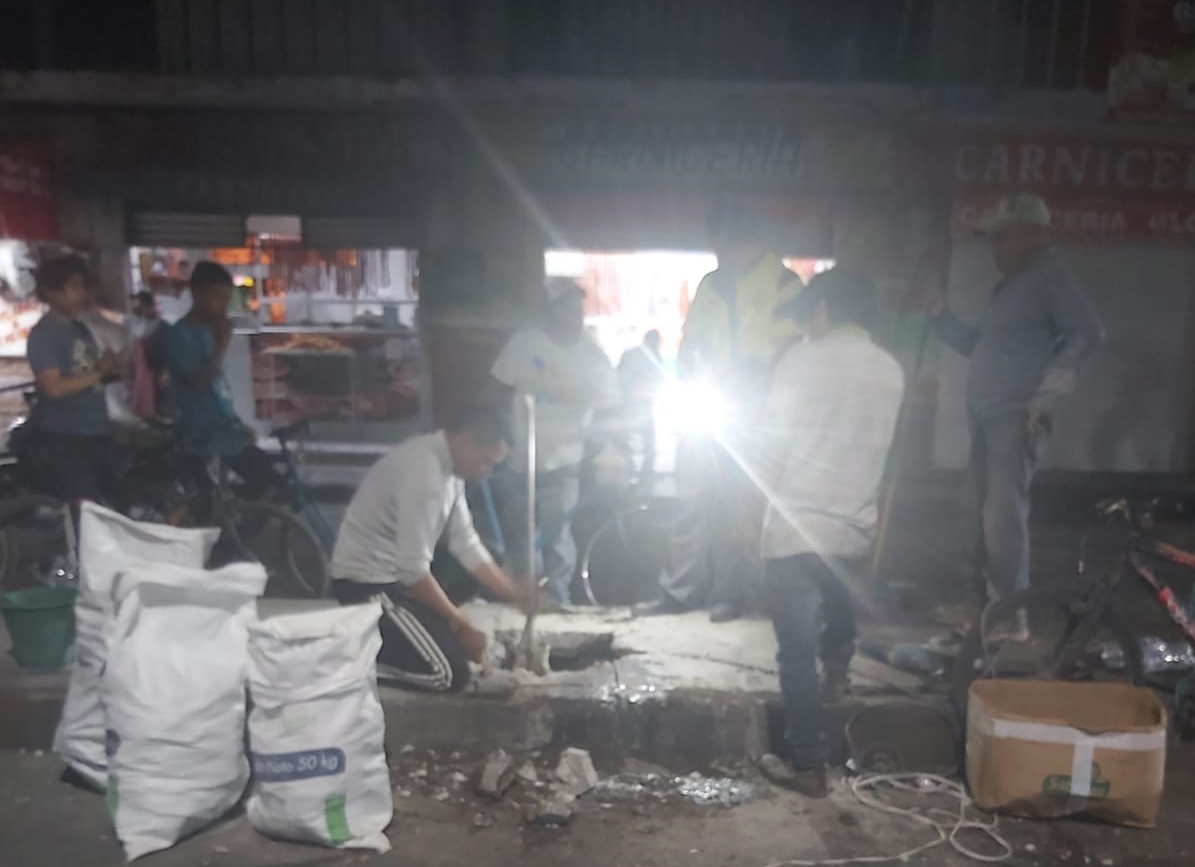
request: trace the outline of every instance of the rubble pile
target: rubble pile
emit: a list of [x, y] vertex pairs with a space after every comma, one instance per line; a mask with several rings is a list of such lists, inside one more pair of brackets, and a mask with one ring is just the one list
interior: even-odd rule
[[560, 828], [568, 825], [588, 804], [591, 809], [606, 810], [624, 804], [639, 814], [652, 805], [685, 801], [703, 807], [732, 807], [757, 798], [758, 786], [742, 777], [750, 772], [743, 768], [717, 768], [717, 776], [706, 776], [698, 772], [680, 776], [654, 765], [630, 759], [620, 774], [601, 776], [588, 752], [572, 746], [554, 754], [537, 751], [518, 758], [498, 749], [479, 761], [464, 758], [460, 753], [442, 755], [432, 751], [417, 754], [413, 747], [404, 747], [394, 764], [394, 793], [397, 800], [419, 796], [469, 811], [473, 829], [480, 831], [493, 827], [507, 810], [519, 817], [525, 828]]

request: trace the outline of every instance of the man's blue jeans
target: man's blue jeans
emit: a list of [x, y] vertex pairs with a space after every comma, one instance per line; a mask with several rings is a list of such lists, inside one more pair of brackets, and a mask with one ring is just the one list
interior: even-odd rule
[[506, 546], [506, 567], [517, 580], [523, 578], [534, 564], [537, 576], [548, 577], [547, 590], [553, 601], [563, 604], [571, 603], [571, 588], [577, 563], [578, 552], [571, 525], [579, 501], [579, 479], [577, 466], [536, 474], [536, 523], [539, 540], [539, 552], [527, 552], [527, 515], [526, 474], [511, 474], [496, 478], [493, 483], [502, 531]]
[[788, 759], [798, 770], [824, 767], [827, 757], [823, 736], [822, 708], [817, 663], [819, 655], [827, 672], [845, 674], [853, 654], [856, 631], [850, 592], [843, 578], [846, 565], [843, 561], [823, 559], [814, 553], [764, 561], [764, 573], [768, 599], [768, 608], [778, 643], [777, 658], [785, 717], [785, 736], [790, 752]]
[[970, 414], [971, 449], [964, 497], [965, 543], [972, 558], [974, 582], [983, 589], [989, 602], [1028, 587], [1030, 558], [1028, 522], [1030, 510], [1030, 489], [1035, 472], [1042, 434], [1031, 435], [1028, 429], [1028, 414], [1025, 409], [1014, 409], [992, 415]]

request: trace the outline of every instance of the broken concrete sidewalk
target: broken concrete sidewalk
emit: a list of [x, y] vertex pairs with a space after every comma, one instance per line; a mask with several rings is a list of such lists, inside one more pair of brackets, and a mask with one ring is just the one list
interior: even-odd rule
[[[631, 755], [679, 768], [704, 768], [717, 759], [739, 759], [766, 752], [777, 725], [778, 691], [771, 626], [763, 619], [747, 619], [714, 626], [700, 613], [634, 620], [623, 610], [580, 609], [575, 613], [542, 615], [536, 632], [550, 645], [556, 636], [561, 648], [576, 636], [596, 636], [585, 648], [607, 643], [605, 657], [580, 670], [555, 671], [543, 677], [515, 671], [500, 672], [513, 688], [498, 696], [419, 694], [383, 687], [379, 690], [386, 710], [388, 747], [395, 751], [407, 745], [450, 752], [467, 747], [474, 761], [500, 748], [515, 756], [551, 745], [567, 744], [589, 749], [598, 765], [613, 765]], [[0, 695], [7, 709], [0, 717], [0, 748], [48, 748], [58, 717], [66, 676], [30, 676], [5, 659], [0, 660]], [[915, 691], [920, 680], [862, 658], [851, 674], [856, 687], [889, 696]], [[471, 604], [466, 608], [475, 625], [492, 635], [521, 628], [522, 614], [501, 605]], [[843, 724], [862, 704], [855, 703], [827, 710], [826, 726], [832, 750], [840, 747]]]

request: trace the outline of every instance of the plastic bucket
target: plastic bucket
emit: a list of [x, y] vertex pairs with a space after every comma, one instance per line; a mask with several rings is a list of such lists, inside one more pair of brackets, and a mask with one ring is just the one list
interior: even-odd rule
[[11, 654], [20, 667], [47, 671], [62, 670], [72, 661], [75, 638], [74, 604], [78, 592], [76, 587], [38, 587], [0, 594], [0, 609], [12, 643]]

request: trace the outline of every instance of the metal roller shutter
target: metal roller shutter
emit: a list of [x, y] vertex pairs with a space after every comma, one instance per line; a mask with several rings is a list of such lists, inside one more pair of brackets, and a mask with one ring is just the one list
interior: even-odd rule
[[417, 246], [408, 220], [391, 218], [305, 217], [302, 224], [303, 246], [308, 249], [323, 250], [352, 249], [411, 249]]
[[130, 217], [129, 238], [132, 244], [142, 246], [210, 248], [215, 247], [244, 247], [246, 238], [245, 217], [237, 215], [222, 215], [143, 211], [134, 211]]

